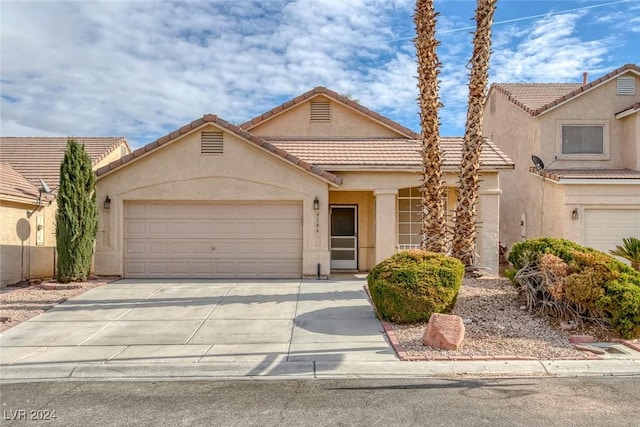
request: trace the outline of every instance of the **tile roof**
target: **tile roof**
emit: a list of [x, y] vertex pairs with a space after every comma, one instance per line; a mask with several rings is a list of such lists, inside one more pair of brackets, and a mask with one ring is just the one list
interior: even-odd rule
[[[0, 137], [0, 160], [9, 164], [30, 183], [39, 188], [40, 184], [38, 178], [43, 179], [51, 189], [55, 190], [59, 185], [59, 172], [66, 148], [68, 137]], [[120, 137], [72, 137], [79, 143], [83, 144], [94, 165], [109, 154], [123, 142], [128, 145], [125, 139]]]
[[0, 195], [15, 197], [19, 199], [27, 199], [30, 201], [34, 201], [38, 198], [39, 192], [38, 188], [30, 182], [10, 165], [4, 162], [0, 162]]
[[616, 77], [630, 70], [640, 74], [640, 67], [634, 64], [625, 64], [625, 65], [585, 85], [578, 83], [495, 83], [491, 85], [490, 91], [494, 89], [506, 95], [510, 101], [534, 117], [544, 113], [549, 110]]
[[260, 123], [278, 115], [293, 107], [319, 95], [323, 95], [349, 107], [390, 128], [409, 138], [420, 138], [419, 134], [382, 115], [367, 108], [356, 102], [325, 87], [319, 86], [292, 99], [244, 123], [240, 125], [241, 128], [249, 130]]
[[207, 114], [200, 118], [134, 151], [130, 154], [119, 159], [97, 170], [98, 178], [123, 166], [136, 159], [146, 155], [198, 128], [209, 123], [214, 124], [265, 150], [270, 152], [301, 169], [319, 177], [324, 180], [337, 185], [342, 184], [342, 178], [330, 173], [315, 166], [260, 138], [243, 129], [228, 122], [212, 114]]
[[616, 118], [621, 118], [631, 114], [636, 113], [640, 111], [640, 102], [637, 102], [632, 105], [615, 114]]
[[[421, 163], [420, 148], [420, 141], [416, 139], [370, 138], [287, 138], [265, 137], [264, 139], [283, 149], [296, 155], [310, 163], [326, 169], [358, 169], [403, 167], [407, 168], [420, 167]], [[443, 164], [445, 168], [454, 169], [458, 168], [461, 162], [463, 141], [462, 137], [442, 137], [441, 142], [441, 147], [444, 154]], [[489, 140], [485, 140], [481, 160], [481, 168], [513, 168], [513, 162]]]
[[[629, 169], [550, 169], [541, 171], [544, 177], [554, 181], [558, 181], [570, 179], [608, 179], [612, 180], [627, 179], [631, 179], [640, 181], [640, 171]], [[535, 167], [530, 167], [530, 172], [536, 173]]]

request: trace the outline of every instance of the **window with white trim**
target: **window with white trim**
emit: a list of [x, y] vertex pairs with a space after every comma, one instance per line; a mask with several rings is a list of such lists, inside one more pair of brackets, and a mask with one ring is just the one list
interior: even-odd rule
[[[421, 225], [422, 197], [420, 187], [407, 188], [399, 189], [398, 194], [398, 250], [416, 249], [420, 247], [421, 241]], [[445, 212], [448, 218], [448, 202], [446, 194], [443, 199]]]
[[603, 160], [608, 158], [608, 121], [559, 121], [558, 126], [558, 150], [560, 158], [569, 159], [598, 160]]

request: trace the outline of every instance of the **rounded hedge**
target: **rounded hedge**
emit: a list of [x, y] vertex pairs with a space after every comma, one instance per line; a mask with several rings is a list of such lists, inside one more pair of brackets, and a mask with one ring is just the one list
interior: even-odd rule
[[397, 323], [412, 323], [428, 321], [432, 313], [442, 313], [449, 312], [454, 306], [465, 272], [464, 265], [457, 259], [441, 254], [419, 250], [412, 250], [397, 253], [378, 264], [372, 269], [367, 278], [369, 290], [378, 315], [382, 319]]

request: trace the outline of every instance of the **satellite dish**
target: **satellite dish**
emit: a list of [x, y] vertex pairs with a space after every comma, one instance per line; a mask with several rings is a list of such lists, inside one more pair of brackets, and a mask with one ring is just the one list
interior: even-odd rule
[[538, 156], [532, 155], [531, 158], [538, 172], [544, 169], [545, 166], [543, 161]]
[[38, 178], [40, 182], [41, 186], [41, 190], [39, 191], [46, 193], [46, 194], [50, 194], [52, 192], [49, 186], [40, 178]]

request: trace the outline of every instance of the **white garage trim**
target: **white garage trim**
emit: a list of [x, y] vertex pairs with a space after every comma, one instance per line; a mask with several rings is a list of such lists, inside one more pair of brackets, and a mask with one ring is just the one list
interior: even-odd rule
[[640, 209], [584, 209], [584, 219], [583, 238], [584, 246], [591, 247], [606, 253], [617, 245], [622, 245], [622, 238], [632, 237], [636, 237], [640, 238]]
[[302, 274], [302, 204], [298, 202], [273, 202], [217, 203], [131, 201], [125, 202], [124, 219], [124, 277], [131, 278], [299, 278]]

